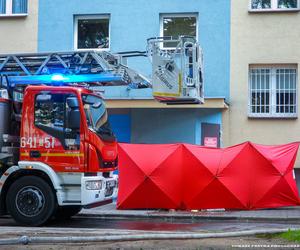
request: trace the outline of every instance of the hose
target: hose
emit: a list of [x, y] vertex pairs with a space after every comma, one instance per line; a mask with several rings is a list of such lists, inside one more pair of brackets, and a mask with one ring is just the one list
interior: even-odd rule
[[120, 241], [128, 241], [151, 240], [182, 240], [193, 239], [216, 238], [236, 237], [247, 236], [251, 236], [261, 234], [270, 234], [281, 233], [286, 232], [290, 230], [299, 230], [300, 228], [287, 228], [285, 229], [274, 229], [252, 230], [232, 232], [218, 233], [153, 233], [126, 235], [93, 236], [80, 237], [76, 236], [56, 237], [38, 237], [22, 236], [18, 238], [0, 239], [0, 245], [16, 245], [21, 244], [25, 245], [30, 244], [43, 244], [66, 243], [82, 243]]

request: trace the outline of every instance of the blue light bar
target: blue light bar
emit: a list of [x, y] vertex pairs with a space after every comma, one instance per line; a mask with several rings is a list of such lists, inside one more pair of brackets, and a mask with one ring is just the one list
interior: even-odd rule
[[59, 85], [65, 83], [70, 83], [93, 82], [108, 82], [123, 81], [122, 77], [118, 75], [106, 73], [101, 73], [103, 74], [93, 74], [71, 75], [63, 75], [59, 74], [49, 75], [45, 75], [23, 76], [8, 76], [8, 80], [10, 87], [13, 87], [17, 85], [38, 85], [42, 84], [49, 85]]
[[57, 81], [61, 82], [65, 80], [66, 79], [63, 75], [59, 74], [55, 74], [51, 76], [51, 80], [53, 81]]

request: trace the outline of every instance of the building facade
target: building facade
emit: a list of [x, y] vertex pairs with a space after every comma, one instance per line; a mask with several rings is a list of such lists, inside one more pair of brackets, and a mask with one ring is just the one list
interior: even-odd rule
[[[299, 0], [215, 0], [208, 5], [206, 0], [190, 0], [183, 2], [179, 0], [154, 1], [104, 0], [71, 1], [53, 0], [0, 0], [0, 53], [60, 51], [87, 49], [108, 50], [114, 52], [136, 50], [145, 51], [147, 37], [181, 35], [194, 35], [199, 40], [204, 52], [205, 98], [205, 105], [190, 105], [168, 106], [153, 100], [151, 89], [131, 89], [127, 87], [103, 87], [103, 91], [110, 111], [110, 119], [120, 141], [140, 143], [156, 143], [185, 142], [202, 144], [205, 136], [220, 136], [220, 146], [230, 146], [247, 140], [268, 144], [278, 144], [298, 140], [300, 133], [298, 127], [299, 93], [298, 89], [300, 50], [300, 30], [295, 28], [300, 21]], [[151, 72], [150, 62], [144, 58], [128, 60], [130, 66], [148, 76]]]
[[[232, 0], [231, 13], [231, 75], [230, 98], [230, 107], [225, 114], [224, 133], [224, 145], [228, 146], [249, 140], [260, 144], [283, 144], [300, 140], [299, 101], [299, 75], [300, 53], [300, 31], [299, 26], [300, 22], [299, 1], [295, 0], [288, 1], [274, 0], [266, 1]], [[300, 154], [295, 167], [300, 168]], [[298, 168], [295, 175], [299, 178]]]
[[[40, 0], [39, 5], [38, 38], [38, 51], [64, 51], [86, 49], [108, 50], [112, 52], [129, 51], [136, 50], [145, 51], [147, 38], [161, 36], [191, 35], [197, 37], [200, 42], [204, 52], [205, 68], [205, 92], [206, 100], [205, 105], [191, 105], [169, 106], [159, 103], [153, 99], [151, 89], [131, 89], [127, 87], [106, 87], [102, 88], [109, 110], [111, 124], [120, 142], [145, 143], [168, 143], [183, 142], [201, 144], [208, 138], [218, 138], [218, 145], [222, 144], [221, 132], [222, 128], [222, 114], [227, 107], [225, 100], [229, 98], [230, 56], [230, 0], [214, 0], [208, 6], [206, 0], [189, 0], [185, 1], [177, 0], [155, 1], [137, 0], [88, 0], [84, 1]], [[147, 76], [151, 75], [151, 64], [146, 58], [129, 60], [127, 64]]]
[[[188, 105], [168, 106], [153, 100], [151, 89], [133, 89], [123, 86], [102, 88], [109, 110], [111, 124], [120, 142], [145, 143], [166, 143], [183, 142], [205, 145], [205, 138], [218, 138], [218, 146], [229, 146], [247, 141], [265, 144], [280, 144], [299, 140], [300, 134], [298, 114], [299, 110], [299, 97], [300, 29], [296, 28], [300, 22], [300, 0], [216, 0], [208, 3], [204, 0], [188, 0], [183, 2], [179, 0], [152, 1], [140, 0], [75, 0], [71, 1], [53, 0], [0, 0], [0, 53], [63, 51], [90, 49], [108, 50], [112, 52], [140, 50], [145, 50], [147, 38], [159, 36], [193, 35], [199, 40], [204, 52], [205, 105]], [[147, 76], [151, 74], [151, 64], [146, 58], [130, 59], [127, 63]], [[300, 168], [300, 156], [295, 167]]]
[[38, 0], [0, 0], [0, 54], [9, 53], [15, 53], [36, 52], [37, 50], [38, 42], [37, 38], [38, 32]]

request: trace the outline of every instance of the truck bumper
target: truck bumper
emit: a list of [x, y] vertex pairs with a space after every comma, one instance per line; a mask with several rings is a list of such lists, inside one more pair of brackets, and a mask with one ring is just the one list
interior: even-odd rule
[[84, 206], [89, 207], [93, 207], [93, 204], [97, 206], [97, 204], [103, 204], [108, 203], [113, 199], [117, 197], [118, 189], [118, 177], [119, 176], [115, 175], [114, 176], [109, 178], [105, 178], [101, 176], [96, 176], [82, 177], [81, 182], [81, 205]]

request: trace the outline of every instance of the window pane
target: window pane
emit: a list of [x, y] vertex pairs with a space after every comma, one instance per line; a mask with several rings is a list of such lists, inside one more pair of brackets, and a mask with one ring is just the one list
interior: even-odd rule
[[43, 131], [49, 135], [59, 140], [63, 147], [68, 150], [79, 150], [80, 146], [80, 132], [79, 128], [80, 120], [80, 113], [78, 107], [75, 105], [68, 105], [76, 103], [77, 97], [71, 94], [70, 95], [64, 94], [40, 94], [36, 96], [35, 105], [35, 109], [34, 113], [35, 117], [35, 126]]
[[90, 49], [105, 48], [109, 48], [109, 19], [86, 19], [84, 20], [78, 20], [78, 49]]
[[270, 90], [271, 82], [270, 84], [271, 79], [270, 75], [271, 73], [270, 69], [265, 68], [258, 68], [256, 69], [254, 68], [250, 70], [250, 90], [251, 94], [250, 111], [252, 113], [266, 114], [270, 113]]
[[15, 14], [27, 13], [27, 0], [13, 0], [12, 5], [12, 13]]
[[278, 3], [278, 8], [295, 8], [299, 7], [297, 5], [297, 0], [279, 0]]
[[65, 96], [61, 94], [56, 94], [52, 95], [38, 95], [36, 99], [35, 106], [35, 124], [39, 126], [51, 127], [53, 128], [55, 127], [63, 129], [64, 125], [64, 115], [65, 109], [64, 104], [65, 106], [64, 98]]
[[296, 111], [296, 69], [286, 69], [282, 68], [276, 70], [276, 112], [279, 113], [295, 113]]
[[[197, 24], [196, 17], [164, 17], [163, 20], [163, 35], [164, 37], [169, 36], [171, 36], [175, 38], [175, 39], [179, 37], [184, 35], [187, 36], [191, 36], [196, 37]], [[165, 42], [164, 47], [176, 47], [177, 44], [170, 43], [166, 43]]]
[[0, 0], [0, 14], [5, 14], [6, 12], [6, 0]]
[[252, 9], [267, 9], [271, 8], [271, 0], [252, 0], [252, 6], [251, 4]]

